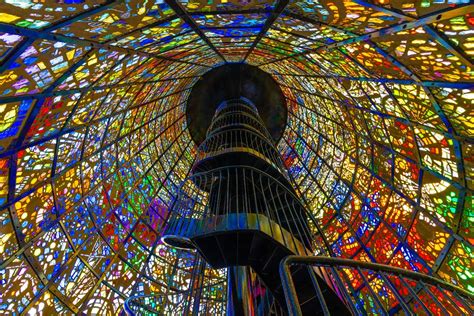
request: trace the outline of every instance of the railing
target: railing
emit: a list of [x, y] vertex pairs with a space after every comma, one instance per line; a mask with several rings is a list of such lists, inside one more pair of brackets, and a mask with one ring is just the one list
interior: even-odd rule
[[231, 103], [233, 104], [229, 104], [224, 107], [220, 108], [217, 109], [215, 115], [219, 114], [220, 115], [224, 113], [233, 112], [243, 112], [254, 115], [258, 113], [257, 109], [252, 107], [247, 106], [240, 103]]
[[[338, 258], [311, 256], [288, 256], [280, 263], [280, 275], [290, 315], [302, 315], [300, 305], [292, 279], [290, 266], [303, 265], [308, 267], [319, 268], [325, 271], [326, 279], [333, 284], [339, 295], [346, 303], [354, 315], [393, 315], [397, 314], [414, 315], [473, 315], [474, 301], [473, 294], [446, 282], [427, 275], [387, 265]], [[328, 309], [316, 278], [312, 279], [315, 294], [318, 298], [325, 315], [329, 315]]]
[[258, 109], [257, 108], [253, 103], [253, 102], [248, 99], [244, 97], [239, 97], [241, 98], [231, 99], [223, 102], [217, 107], [216, 112], [216, 113], [220, 113], [220, 112], [229, 108], [236, 107], [240, 107], [240, 108], [244, 107], [249, 110], [253, 111], [254, 113], [258, 113]]
[[271, 137], [263, 123], [258, 116], [249, 114], [245, 112], [228, 112], [218, 116], [214, 118], [208, 130], [208, 135], [209, 135], [218, 130], [225, 127], [236, 126], [241, 125], [250, 127], [259, 132], [265, 137], [271, 139]]
[[279, 169], [282, 174], [286, 175], [287, 173], [283, 166], [283, 162], [281, 156], [272, 143], [271, 143], [260, 134], [247, 129], [234, 129], [230, 130], [224, 130], [210, 135], [198, 148], [198, 152], [196, 160], [198, 161], [232, 150], [239, 152], [244, 148], [246, 148], [261, 154], [259, 158], [266, 160], [274, 166]]
[[314, 241], [313, 234], [308, 225], [308, 214], [298, 198], [288, 187], [275, 178], [261, 170], [247, 166], [229, 166], [195, 174], [185, 180], [181, 187], [171, 213], [164, 235], [179, 236], [189, 238], [228, 229], [232, 230], [245, 229], [259, 230], [280, 241], [290, 249], [295, 250], [297, 254], [311, 254], [310, 243]]
[[143, 295], [133, 296], [127, 299], [124, 304], [124, 310], [127, 316], [144, 315], [179, 315], [182, 310], [181, 304], [186, 300], [186, 296], [181, 293], [168, 295], [167, 294], [155, 295]]

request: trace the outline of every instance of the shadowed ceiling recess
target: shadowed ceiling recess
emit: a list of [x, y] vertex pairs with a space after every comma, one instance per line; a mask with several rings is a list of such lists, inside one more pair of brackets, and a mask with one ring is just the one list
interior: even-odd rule
[[[168, 248], [159, 241], [180, 183], [187, 177], [197, 151], [187, 126], [186, 105], [192, 86], [209, 70], [226, 63], [241, 62], [258, 67], [272, 76], [279, 84], [288, 107], [287, 128], [277, 145], [298, 195], [321, 225], [316, 244], [323, 245], [315, 254], [386, 264], [431, 275], [472, 292], [473, 232], [473, 83], [474, 27], [473, 6], [467, 1], [358, 1], [174, 1], [77, 1], [66, 3], [7, 0], [0, 3], [0, 292], [0, 312], [118, 314], [126, 297], [139, 294], [157, 294], [188, 289], [198, 273], [207, 313], [225, 313], [226, 271], [211, 269], [192, 253]], [[363, 277], [355, 271], [343, 273], [356, 285]]]

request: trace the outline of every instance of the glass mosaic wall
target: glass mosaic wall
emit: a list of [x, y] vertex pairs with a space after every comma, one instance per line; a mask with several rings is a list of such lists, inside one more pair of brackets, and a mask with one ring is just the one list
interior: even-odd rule
[[[0, 315], [23, 312], [117, 314], [125, 298], [140, 293], [159, 293], [192, 287], [193, 271], [203, 266], [194, 255], [166, 248], [159, 240], [178, 186], [188, 173], [197, 150], [186, 127], [185, 105], [190, 89], [203, 73], [226, 62], [247, 62], [272, 74], [284, 92], [289, 109], [288, 124], [279, 148], [299, 193], [320, 224], [315, 235], [316, 253], [388, 264], [433, 275], [473, 292], [474, 96], [474, 6], [467, 0], [352, 0], [279, 1], [265, 0], [226, 0], [60, 1], [2, 0], [0, 10]], [[206, 269], [206, 310], [218, 315], [224, 310], [225, 272]], [[355, 289], [361, 276], [345, 275]]]

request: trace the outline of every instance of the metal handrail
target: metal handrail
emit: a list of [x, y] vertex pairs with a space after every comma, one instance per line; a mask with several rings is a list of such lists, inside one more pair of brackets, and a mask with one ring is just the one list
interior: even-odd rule
[[[242, 136], [248, 134], [256, 138], [250, 139], [253, 141], [258, 138], [262, 142], [266, 144], [279, 155], [279, 153], [271, 142], [266, 137], [262, 137], [261, 133], [252, 128], [248, 130], [247, 129], [241, 130], [217, 130], [198, 146], [198, 150], [205, 152], [211, 150], [208, 148], [219, 146], [216, 144], [216, 138], [221, 137], [225, 137], [225, 134], [233, 133], [234, 134], [241, 134], [238, 136]], [[235, 138], [234, 142], [238, 142], [243, 143], [248, 142], [249, 139], [245, 137], [241, 139]]]
[[[456, 299], [456, 303], [448, 295], [447, 298], [455, 309], [459, 310], [462, 304], [462, 309], [468, 313], [472, 313], [472, 306], [474, 303], [474, 294], [452, 284], [428, 275], [388, 265], [339, 258], [319, 256], [288, 256], [280, 262], [280, 275], [289, 313], [291, 315], [302, 315], [301, 308], [299, 304], [295, 286], [292, 280], [290, 266], [296, 264], [321, 267], [329, 267], [335, 278], [334, 287], [340, 291], [353, 313], [360, 310], [363, 306], [354, 304], [351, 298], [354, 293], [349, 293], [345, 286], [343, 285], [336, 269], [345, 267], [354, 268], [360, 273], [371, 295], [375, 295], [375, 302], [377, 305], [381, 304], [377, 296], [374, 292], [365, 276], [361, 273], [361, 269], [381, 273], [381, 278], [385, 281], [397, 300], [399, 307], [408, 315], [416, 314], [387, 277], [385, 275], [392, 275], [400, 278], [400, 280], [408, 290], [413, 299], [426, 311], [431, 314], [422, 300], [415, 291], [403, 278], [420, 282], [423, 289], [426, 289], [429, 296], [439, 308], [445, 311], [445, 307], [435, 295], [424, 285], [427, 284], [437, 288], [443, 295], [447, 294], [440, 290], [448, 290]], [[329, 314], [326, 303], [323, 296], [318, 291], [318, 281], [314, 277], [316, 284], [314, 284], [317, 295], [325, 316]], [[381, 305], [383, 314], [388, 314]]]
[[[187, 295], [186, 291], [181, 292], [177, 292], [170, 294], [166, 294], [144, 295], [140, 295], [132, 296], [126, 299], [124, 303], [124, 310], [127, 316], [133, 316], [137, 315], [138, 309], [144, 309], [148, 312], [153, 314], [162, 315], [164, 314], [165, 310], [157, 309], [153, 308], [153, 306], [149, 303], [143, 303], [147, 299], [153, 299], [157, 300], [161, 298], [163, 299], [163, 302], [158, 306], [163, 309], [167, 309], [171, 304], [175, 305], [178, 303], [174, 303], [169, 300], [169, 296], [176, 295]], [[174, 306], [173, 309], [177, 307], [178, 306]], [[138, 308], [134, 309], [134, 306]], [[173, 312], [172, 310], [167, 312]]]
[[139, 295], [137, 296], [133, 296], [126, 299], [124, 303], [124, 310], [126, 315], [129, 316], [135, 316], [137, 312], [133, 310], [132, 305], [132, 304], [136, 306], [140, 306], [152, 312], [155, 312], [151, 310], [146, 305], [136, 302], [145, 298], [154, 298], [158, 296], [152, 295]]

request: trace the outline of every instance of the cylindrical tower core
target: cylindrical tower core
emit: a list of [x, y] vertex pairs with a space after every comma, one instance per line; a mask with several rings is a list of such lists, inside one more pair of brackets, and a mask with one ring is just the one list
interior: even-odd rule
[[[270, 213], [271, 217], [277, 219], [277, 223], [286, 229], [307, 246], [310, 247], [310, 236], [303, 208], [298, 202], [291, 198], [289, 193], [295, 194], [294, 190], [288, 179], [288, 174], [281, 157], [255, 107], [250, 100], [243, 98], [222, 102], [217, 109], [206, 135], [206, 139], [199, 147], [198, 156], [193, 168], [193, 174], [205, 172], [215, 172], [215, 179], [210, 183], [203, 184], [200, 178], [195, 183], [209, 193], [208, 205], [210, 209], [210, 213], [216, 215], [223, 215], [231, 213], [258, 213], [265, 214]], [[248, 167], [259, 170], [260, 174], [251, 171]]]
[[[282, 259], [291, 254], [311, 255], [313, 238], [308, 221], [308, 213], [293, 188], [281, 157], [253, 102], [243, 98], [224, 101], [218, 106], [207, 131], [205, 139], [198, 148], [197, 158], [192, 169], [192, 175], [184, 181], [173, 207], [163, 239], [168, 244], [176, 247], [197, 249], [209, 264], [216, 268], [228, 267], [228, 299], [229, 315], [250, 315], [257, 305], [260, 310], [261, 304], [249, 305], [247, 297], [253, 293], [263, 293], [260, 289], [254, 288], [248, 280], [249, 271], [258, 278], [273, 297], [280, 307], [286, 305], [279, 277], [279, 265]], [[311, 290], [312, 286], [310, 274], [315, 271], [297, 270], [294, 275], [299, 299], [306, 303], [305, 308], [311, 312], [319, 307], [316, 296]], [[340, 302], [336, 295], [326, 286], [328, 292], [334, 299], [336, 307]], [[264, 302], [260, 297], [254, 302]]]

